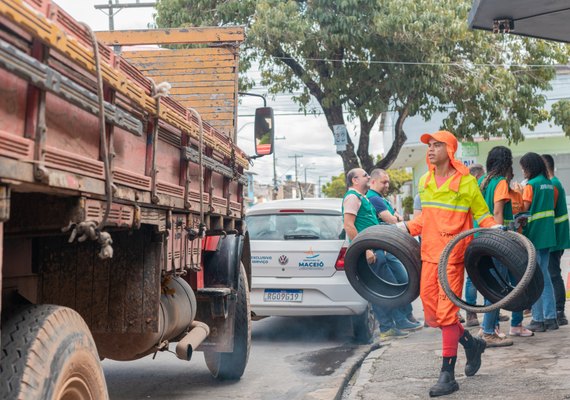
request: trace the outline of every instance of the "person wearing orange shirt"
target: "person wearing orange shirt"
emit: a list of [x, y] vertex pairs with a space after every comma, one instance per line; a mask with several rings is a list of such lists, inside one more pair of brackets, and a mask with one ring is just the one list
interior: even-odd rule
[[[438, 382], [428, 390], [431, 397], [446, 395], [460, 389], [455, 379], [455, 366], [459, 342], [464, 346], [467, 359], [465, 370], [466, 376], [473, 376], [481, 367], [481, 354], [485, 351], [486, 344], [484, 340], [472, 336], [459, 322], [457, 314], [459, 308], [450, 301], [440, 285], [438, 277], [438, 263], [443, 249], [453, 237], [461, 232], [472, 228], [474, 218], [481, 227], [496, 227], [497, 225], [491, 215], [475, 179], [464, 164], [454, 158], [458, 143], [454, 135], [447, 131], [439, 131], [432, 134], [422, 134], [421, 141], [428, 145], [426, 160], [429, 171], [420, 178], [418, 190], [421, 198], [422, 214], [410, 221], [396, 224], [402, 229], [407, 229], [413, 236], [422, 235], [421, 251], [422, 265], [420, 288], [420, 296], [424, 307], [425, 321], [432, 327], [440, 327], [442, 334], [442, 366]], [[471, 238], [466, 238], [457, 244], [451, 253], [447, 270], [449, 282], [452, 290], [461, 298], [464, 275], [464, 252]]]
[[[511, 196], [509, 186], [509, 180], [512, 176], [512, 166], [513, 160], [511, 150], [504, 146], [496, 146], [489, 151], [487, 159], [487, 174], [480, 183], [481, 190], [488, 206], [497, 224], [508, 225], [513, 219]], [[482, 337], [487, 343], [487, 347], [499, 347], [512, 345], [513, 341], [501, 334], [498, 327], [499, 323], [499, 309], [484, 314], [482, 329]], [[523, 312], [512, 312], [511, 327], [509, 332], [510, 336], [520, 336], [524, 337], [533, 336], [533, 332], [528, 330], [522, 326]], [[497, 259], [493, 259], [496, 273], [504, 279], [512, 281], [507, 268]], [[491, 304], [488, 300], [484, 300], [486, 305]]]

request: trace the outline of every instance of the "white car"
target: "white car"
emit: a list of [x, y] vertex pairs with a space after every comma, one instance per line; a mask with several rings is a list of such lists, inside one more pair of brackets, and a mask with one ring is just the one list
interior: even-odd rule
[[341, 208], [343, 199], [287, 199], [258, 204], [248, 210], [245, 219], [251, 242], [252, 276], [251, 305], [254, 318], [270, 316], [304, 316], [345, 315], [352, 316], [354, 334], [357, 340], [366, 342], [372, 338], [376, 324], [371, 305], [354, 290], [348, 281], [344, 271], [344, 256], [347, 245], [345, 238]]

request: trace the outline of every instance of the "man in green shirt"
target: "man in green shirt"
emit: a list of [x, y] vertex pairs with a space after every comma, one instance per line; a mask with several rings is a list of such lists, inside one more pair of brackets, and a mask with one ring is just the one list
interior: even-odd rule
[[556, 245], [550, 249], [549, 258], [549, 271], [552, 281], [556, 303], [557, 319], [559, 325], [567, 325], [568, 321], [565, 315], [565, 288], [560, 266], [561, 262], [561, 258], [566, 248], [570, 248], [570, 230], [566, 200], [566, 193], [560, 181], [554, 174], [555, 165], [553, 157], [547, 154], [543, 154], [542, 157], [545, 162], [547, 168], [548, 176], [554, 186], [555, 194], [555, 215]]

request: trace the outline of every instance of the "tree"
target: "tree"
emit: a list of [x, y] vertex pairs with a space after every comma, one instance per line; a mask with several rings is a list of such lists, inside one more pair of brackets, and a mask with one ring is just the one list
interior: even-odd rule
[[[329, 198], [342, 198], [346, 192], [346, 174], [342, 173], [337, 176], [333, 176], [330, 182], [322, 186], [322, 193]], [[412, 175], [403, 169], [388, 169], [387, 172], [390, 177], [390, 189], [387, 195], [390, 195], [399, 193], [401, 187], [412, 179]]]
[[346, 184], [345, 175], [346, 174], [342, 173], [337, 176], [333, 176], [330, 182], [322, 186], [322, 193], [328, 198], [342, 198], [347, 191]]
[[412, 181], [412, 175], [403, 169], [388, 169], [386, 171], [390, 178], [390, 183], [389, 190], [387, 194], [388, 195], [396, 194], [400, 193], [401, 187], [407, 182]]
[[[176, 27], [188, 25], [220, 25], [243, 24], [247, 29], [245, 48], [245, 67], [254, 59], [262, 71], [262, 84], [268, 86], [271, 93], [301, 91], [294, 98], [304, 113], [324, 113], [332, 133], [334, 125], [345, 125], [347, 120], [357, 120], [359, 124], [358, 144], [349, 137], [346, 151], [340, 152], [345, 172], [359, 165], [367, 171], [375, 167], [387, 169], [394, 161], [407, 138], [403, 126], [408, 117], [418, 115], [428, 120], [435, 111], [447, 112], [443, 127], [468, 140], [478, 133], [485, 137], [502, 136], [515, 143], [524, 138], [520, 130], [525, 126], [531, 129], [551, 116], [544, 108], [545, 96], [539, 93], [550, 88], [549, 82], [555, 75], [553, 64], [567, 64], [569, 51], [561, 44], [514, 36], [494, 36], [487, 32], [471, 31], [467, 28], [467, 16], [471, 4], [469, 0], [160, 0], [157, 6], [156, 22], [159, 27]], [[394, 143], [384, 157], [377, 162], [369, 153], [369, 142], [371, 130], [382, 114], [392, 110], [396, 115]], [[311, 95], [320, 103], [321, 110], [309, 109]]]

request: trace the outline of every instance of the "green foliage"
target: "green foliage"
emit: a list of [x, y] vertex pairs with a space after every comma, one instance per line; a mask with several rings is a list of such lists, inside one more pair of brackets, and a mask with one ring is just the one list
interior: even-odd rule
[[342, 198], [347, 191], [346, 184], [345, 175], [346, 174], [342, 173], [337, 176], [333, 176], [331, 182], [327, 183], [322, 186], [322, 193], [328, 198]]
[[[568, 48], [562, 44], [527, 38], [469, 30], [466, 22], [472, 0], [158, 0], [156, 22], [159, 27], [174, 27], [190, 25], [246, 25], [247, 37], [242, 54], [242, 67], [248, 68], [254, 60], [261, 70], [261, 84], [266, 85], [270, 93], [295, 92], [294, 99], [305, 113], [324, 112], [332, 134], [333, 125], [346, 123], [345, 119], [358, 120], [360, 128], [358, 143], [353, 143], [350, 135], [347, 150], [341, 153], [345, 171], [360, 166], [368, 171], [374, 166], [386, 168], [393, 162], [406, 139], [402, 125], [407, 117], [419, 115], [428, 121], [435, 111], [445, 113], [443, 125], [461, 138], [471, 139], [474, 135], [501, 136], [515, 143], [524, 138], [520, 130], [525, 127], [532, 129], [539, 123], [548, 119], [543, 91], [550, 89], [550, 82], [555, 76], [554, 64], [567, 64]], [[381, 113], [394, 110], [396, 117], [394, 148], [381, 161], [375, 162], [368, 152], [370, 132]], [[311, 95], [318, 101], [321, 109], [310, 109]], [[568, 128], [567, 119], [556, 115], [554, 119]]]
[[570, 100], [561, 100], [552, 106], [551, 115], [552, 113], [554, 123], [562, 127], [563, 131], [565, 132], [566, 136], [570, 136]]
[[412, 181], [412, 174], [405, 171], [405, 169], [388, 169], [386, 171], [390, 178], [390, 185], [388, 195], [396, 194], [400, 192], [401, 187], [407, 182]]
[[413, 197], [409, 196], [408, 196], [402, 199], [402, 206], [404, 210], [404, 214], [407, 215], [413, 214]]

